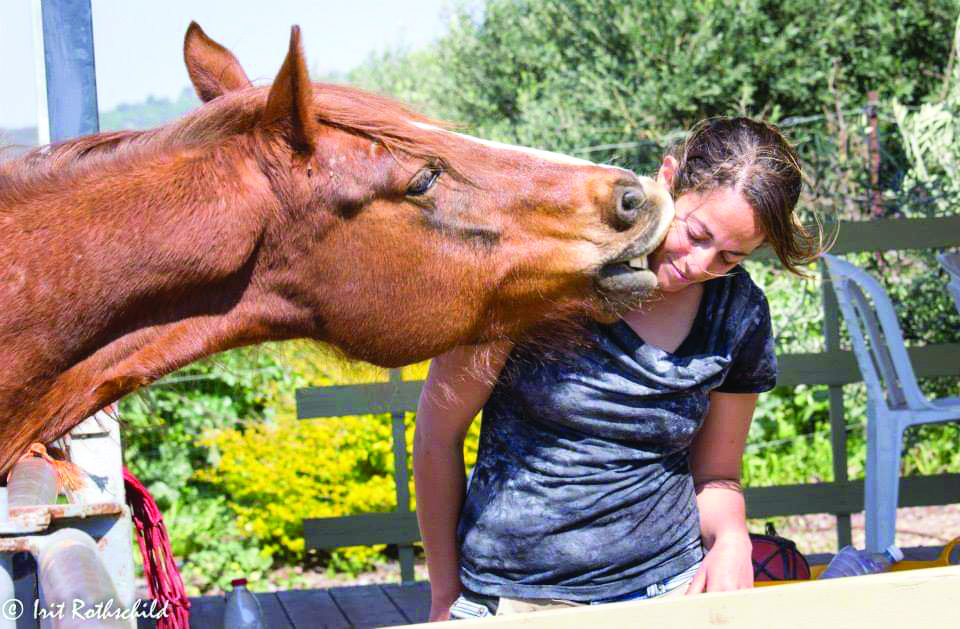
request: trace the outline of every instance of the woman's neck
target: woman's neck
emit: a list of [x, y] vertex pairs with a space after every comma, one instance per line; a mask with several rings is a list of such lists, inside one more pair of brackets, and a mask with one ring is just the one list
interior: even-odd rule
[[664, 292], [654, 296], [640, 308], [624, 315], [623, 319], [646, 343], [672, 353], [678, 348], [689, 334], [696, 318], [703, 292], [703, 283], [696, 283], [688, 286], [679, 291]]

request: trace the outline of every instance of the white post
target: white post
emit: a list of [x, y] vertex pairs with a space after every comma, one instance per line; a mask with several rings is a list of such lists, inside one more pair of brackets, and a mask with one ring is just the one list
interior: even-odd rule
[[36, 86], [37, 118], [37, 145], [42, 146], [50, 143], [50, 130], [48, 114], [46, 80], [46, 69], [44, 47], [41, 0], [32, 0], [32, 22], [34, 59]]
[[[100, 411], [93, 417], [88, 418], [71, 431], [70, 450], [71, 460], [86, 472], [86, 486], [72, 497], [81, 503], [114, 502], [125, 505], [125, 491], [122, 472], [123, 466], [119, 422], [107, 412]], [[99, 546], [103, 563], [112, 579], [121, 603], [128, 608], [135, 603], [134, 567], [131, 549], [132, 527], [128, 508], [124, 505], [124, 514], [116, 518], [103, 519], [105, 530], [93, 531], [100, 541]], [[134, 619], [130, 627], [136, 627]]]

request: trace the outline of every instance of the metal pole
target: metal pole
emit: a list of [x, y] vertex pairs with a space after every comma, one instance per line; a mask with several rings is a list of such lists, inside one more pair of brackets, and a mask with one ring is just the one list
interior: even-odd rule
[[882, 218], [883, 211], [879, 181], [880, 156], [878, 134], [878, 93], [871, 90], [868, 94], [868, 99], [869, 141], [871, 196], [871, 213], [874, 218]]
[[[870, 211], [873, 219], [883, 219], [884, 211], [882, 203], [879, 178], [880, 164], [880, 153], [878, 133], [878, 91], [869, 91], [868, 96], [868, 105], [867, 110], [869, 126], [870, 185], [871, 193], [871, 206]], [[883, 268], [886, 264], [882, 250], [875, 253], [875, 258], [879, 267]]]
[[91, 0], [41, 0], [42, 42], [50, 141], [56, 142], [80, 135], [96, 133], [99, 129], [93, 38]]
[[46, 89], [46, 81], [44, 55], [42, 15], [41, 0], [33, 0], [32, 5], [33, 48], [34, 54], [37, 108], [37, 145], [42, 146], [50, 144], [50, 135]]

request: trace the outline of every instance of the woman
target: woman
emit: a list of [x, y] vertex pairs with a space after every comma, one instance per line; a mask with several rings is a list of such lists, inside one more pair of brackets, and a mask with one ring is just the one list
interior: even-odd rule
[[[561, 360], [544, 359], [534, 350], [504, 342], [485, 348], [460, 348], [434, 360], [418, 408], [414, 461], [419, 517], [432, 589], [431, 620], [499, 614], [559, 606], [752, 587], [751, 549], [739, 479], [742, 453], [758, 394], [775, 386], [776, 368], [768, 304], [739, 263], [762, 244], [770, 245], [786, 268], [794, 272], [816, 254], [818, 242], [803, 228], [793, 213], [802, 182], [796, 154], [773, 126], [743, 118], [706, 120], [663, 159], [657, 178], [672, 190], [677, 218], [648, 265], [658, 278], [658, 294], [614, 324], [587, 323], [585, 346]], [[480, 408], [484, 413], [477, 464], [467, 492], [462, 451], [464, 436]]]

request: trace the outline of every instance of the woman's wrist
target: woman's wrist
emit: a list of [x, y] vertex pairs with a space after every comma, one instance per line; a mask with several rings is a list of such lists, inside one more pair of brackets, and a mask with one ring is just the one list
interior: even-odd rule
[[713, 537], [713, 545], [720, 544], [735, 546], [751, 547], [752, 543], [749, 537], [749, 532], [745, 527], [741, 528], [737, 527], [732, 527], [718, 532]]
[[431, 603], [435, 606], [444, 606], [452, 604], [459, 596], [462, 591], [462, 585], [458, 579], [444, 583], [435, 581], [431, 579]]

